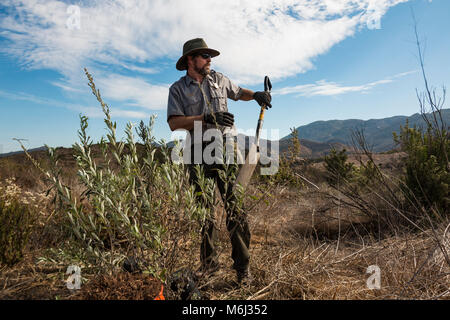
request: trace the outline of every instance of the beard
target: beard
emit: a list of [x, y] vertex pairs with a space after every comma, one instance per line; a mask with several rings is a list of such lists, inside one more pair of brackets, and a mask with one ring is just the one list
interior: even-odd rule
[[209, 75], [211, 71], [210, 68], [210, 64], [207, 64], [201, 68], [195, 67], [195, 71], [200, 74], [200, 75], [205, 76]]

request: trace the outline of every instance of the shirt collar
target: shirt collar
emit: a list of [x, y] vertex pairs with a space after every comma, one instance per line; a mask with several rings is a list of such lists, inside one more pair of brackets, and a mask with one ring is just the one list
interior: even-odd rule
[[185, 81], [187, 87], [188, 86], [191, 84], [191, 83], [197, 81], [195, 80], [188, 75], [186, 71]]
[[[185, 82], [186, 86], [189, 86], [192, 82], [196, 82], [196, 80], [195, 80], [188, 75], [186, 71]], [[213, 79], [211, 75], [209, 74], [204, 78], [209, 81], [213, 81]]]

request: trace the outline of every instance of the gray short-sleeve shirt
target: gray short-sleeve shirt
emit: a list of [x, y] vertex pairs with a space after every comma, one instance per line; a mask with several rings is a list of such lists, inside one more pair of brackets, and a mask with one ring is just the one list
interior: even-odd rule
[[[191, 116], [220, 111], [228, 111], [227, 104], [227, 98], [237, 101], [240, 97], [242, 93], [242, 89], [233, 83], [225, 76], [221, 73], [211, 70], [211, 73], [205, 78], [201, 84], [186, 74], [177, 81], [170, 87], [169, 92], [167, 112], [167, 121], [173, 116]], [[224, 134], [231, 133], [236, 136], [234, 125], [233, 128], [220, 128]], [[206, 129], [214, 126], [209, 125]], [[194, 133], [191, 131], [191, 135]]]

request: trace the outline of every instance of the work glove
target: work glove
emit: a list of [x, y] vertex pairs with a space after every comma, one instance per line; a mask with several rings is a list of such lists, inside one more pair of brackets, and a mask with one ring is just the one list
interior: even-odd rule
[[213, 124], [215, 125], [216, 124], [229, 127], [233, 126], [234, 122], [234, 115], [228, 112], [216, 112], [214, 113], [209, 113], [204, 115], [204, 121], [207, 123]]
[[253, 94], [253, 99], [256, 100], [259, 105], [262, 106], [264, 105], [268, 107], [272, 107], [270, 103], [271, 101], [271, 96], [269, 92], [265, 91], [258, 91]]

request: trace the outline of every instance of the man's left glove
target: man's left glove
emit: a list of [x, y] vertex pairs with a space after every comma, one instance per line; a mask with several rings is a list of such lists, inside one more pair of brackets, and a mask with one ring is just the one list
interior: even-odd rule
[[257, 102], [260, 106], [262, 106], [264, 105], [268, 107], [272, 107], [270, 103], [271, 101], [271, 96], [269, 92], [265, 91], [258, 91], [253, 94], [253, 97]]

